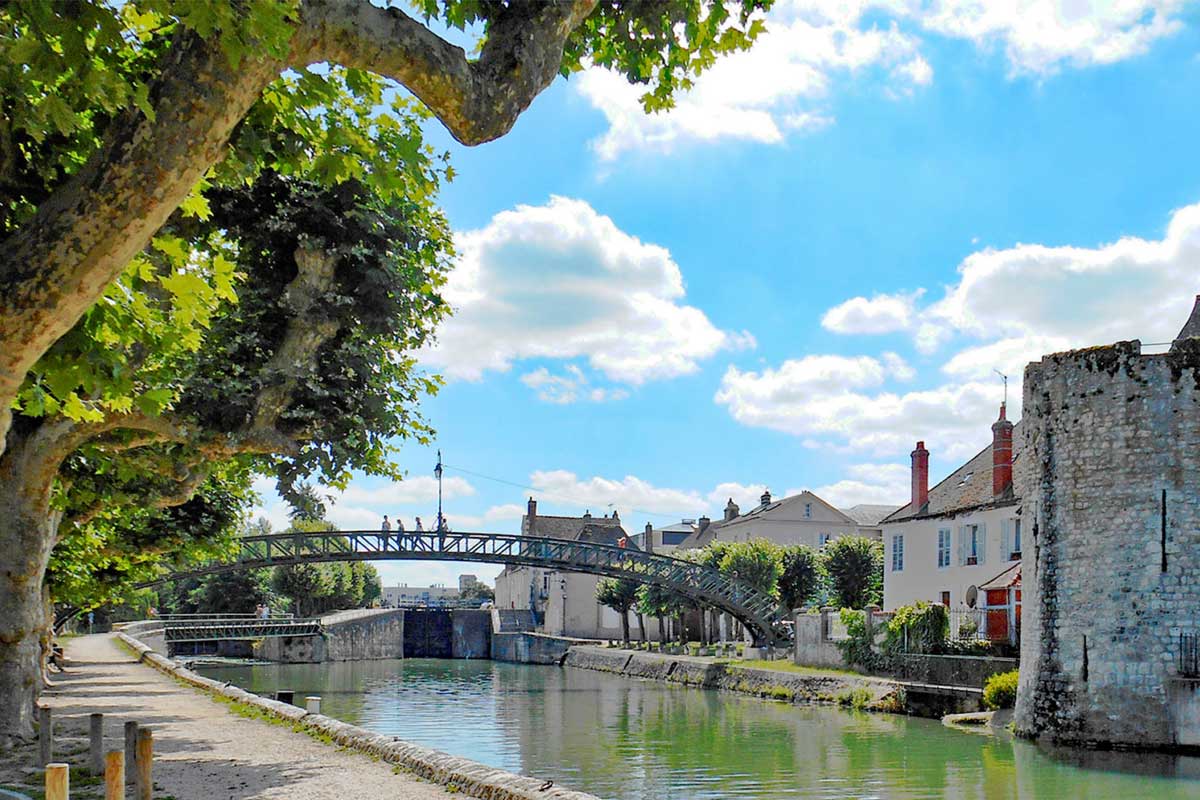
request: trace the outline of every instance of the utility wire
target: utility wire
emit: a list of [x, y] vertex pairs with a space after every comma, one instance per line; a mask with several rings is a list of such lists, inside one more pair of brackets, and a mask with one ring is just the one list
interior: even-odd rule
[[[452, 470], [478, 478], [530, 491], [548, 497], [554, 498], [586, 507], [591, 505], [588, 501], [555, 492], [545, 490], [545, 489], [484, 474], [472, 470], [443, 463], [443, 469]], [[669, 519], [683, 519], [685, 515], [655, 512], [637, 508], [632, 508], [633, 513]], [[616, 504], [609, 502], [607, 507], [612, 507]]]

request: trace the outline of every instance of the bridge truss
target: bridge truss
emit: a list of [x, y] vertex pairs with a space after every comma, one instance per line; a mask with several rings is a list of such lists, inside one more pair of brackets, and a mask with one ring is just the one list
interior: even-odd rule
[[785, 616], [777, 601], [764, 593], [713, 568], [671, 557], [603, 544], [508, 534], [469, 532], [421, 532], [331, 531], [327, 532], [288, 532], [240, 537], [237, 541], [237, 552], [231, 559], [203, 564], [194, 569], [168, 575], [145, 586], [186, 577], [228, 571], [300, 564], [339, 561], [424, 560], [496, 563], [602, 575], [660, 586], [699, 603], [728, 613], [744, 624], [760, 645], [784, 644], [791, 639], [791, 631], [784, 623]]
[[308, 619], [274, 618], [268, 619], [246, 618], [212, 618], [195, 620], [177, 619], [164, 620], [164, 639], [169, 643], [195, 642], [221, 640], [254, 640], [277, 637], [314, 635], [322, 631], [320, 619]]

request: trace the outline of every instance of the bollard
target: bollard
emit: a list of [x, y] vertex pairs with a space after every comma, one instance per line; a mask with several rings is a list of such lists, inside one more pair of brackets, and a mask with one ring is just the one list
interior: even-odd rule
[[107, 753], [105, 759], [105, 800], [125, 800], [125, 758], [123, 750], [112, 750]]
[[152, 778], [153, 739], [151, 730], [143, 728], [138, 731], [136, 753], [136, 763], [135, 800], [152, 800], [153, 783]]
[[306, 696], [306, 711], [311, 714], [320, 714], [321, 698], [320, 696]]
[[45, 705], [38, 705], [39, 725], [39, 765], [48, 768], [53, 758], [53, 722], [51, 708]]
[[89, 763], [91, 774], [97, 776], [103, 774], [104, 768], [103, 735], [103, 713], [91, 713], [89, 717]]
[[139, 727], [137, 721], [128, 721], [124, 723], [124, 752], [125, 778], [128, 783], [134, 780], [136, 772], [136, 749]]
[[294, 701], [294, 692], [291, 690], [280, 690], [275, 693], [275, 700], [292, 705]]
[[65, 763], [48, 763], [45, 770], [45, 800], [69, 800], [69, 765]]

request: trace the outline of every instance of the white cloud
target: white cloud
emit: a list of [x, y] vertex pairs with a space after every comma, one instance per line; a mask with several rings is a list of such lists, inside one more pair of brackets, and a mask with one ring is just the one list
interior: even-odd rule
[[977, 382], [943, 386], [901, 394], [884, 391], [872, 394], [861, 390], [882, 382], [882, 377], [873, 382], [852, 371], [845, 374], [840, 386], [827, 375], [814, 375], [802, 366], [806, 362], [840, 357], [812, 356], [796, 361], [787, 361], [778, 368], [754, 372], [729, 367], [714, 400], [727, 408], [733, 419], [752, 427], [763, 427], [802, 437], [845, 451], [890, 455], [909, 451], [917, 438], [931, 439], [935, 431], [943, 454], [952, 458], [973, 454], [990, 436], [988, 426], [998, 413], [999, 383]]
[[916, 54], [917, 41], [894, 25], [867, 25], [857, 13], [836, 18], [798, 16], [784, 10], [768, 17], [768, 28], [751, 50], [725, 56], [698, 78], [691, 90], [678, 96], [672, 110], [646, 115], [638, 99], [645, 89], [630, 84], [624, 77], [600, 68], [589, 69], [572, 81], [584, 98], [605, 115], [610, 127], [592, 146], [603, 160], [613, 160], [624, 151], [636, 148], [667, 152], [681, 142], [738, 139], [772, 144], [784, 140], [785, 130], [814, 130], [833, 122], [822, 107], [833, 79], [875, 67], [897, 67], [883, 77], [900, 89], [930, 82], [933, 69]]
[[1008, 376], [1010, 418], [1019, 418], [1024, 365], [1047, 353], [1137, 338], [1148, 343], [1171, 341], [1187, 318], [1200, 285], [1200, 203], [1174, 211], [1162, 239], [1125, 238], [1093, 248], [1028, 245], [978, 251], [961, 262], [957, 284], [948, 287], [943, 298], [923, 308], [893, 303], [894, 294], [840, 305], [832, 327], [861, 332], [873, 326], [911, 333], [920, 350], [928, 352], [953, 339], [961, 345], [940, 367], [945, 383], [905, 393], [883, 390], [884, 381], [914, 379], [913, 369], [897, 354], [885, 352], [879, 358], [811, 355], [756, 372], [729, 368], [715, 397], [738, 422], [797, 435], [807, 445], [888, 455], [906, 452], [917, 439], [926, 439], [941, 457], [958, 458], [972, 455], [988, 441], [1002, 391], [998, 371]]
[[911, 491], [911, 467], [898, 463], [866, 463], [853, 465], [847, 468], [847, 478], [813, 489], [814, 493], [841, 509], [863, 503], [900, 506], [909, 499]]
[[[433, 501], [438, 497], [438, 480], [431, 476], [417, 476], [407, 478], [401, 481], [382, 484], [368, 488], [354, 482], [342, 492], [330, 492], [335, 503], [343, 502], [360, 505], [370, 505], [383, 507]], [[476, 492], [474, 486], [464, 478], [456, 476], [443, 477], [442, 490], [444, 499], [450, 499], [473, 496]]]
[[1185, 0], [1127, 0], [1101, 3], [1085, 2], [1050, 3], [1043, 0], [1020, 0], [1016, 2], [989, 2], [985, 0], [964, 0], [960, 2], [935, 3], [915, 13], [926, 30], [950, 37], [969, 40], [981, 48], [1001, 43], [1013, 74], [1050, 75], [1065, 66], [1082, 67], [1113, 63], [1146, 53], [1152, 43], [1181, 29], [1182, 23], [1175, 15], [1187, 4]]
[[540, 400], [555, 404], [568, 404], [581, 400], [598, 403], [625, 399], [630, 395], [626, 389], [589, 386], [590, 381], [580, 368], [574, 365], [567, 365], [565, 374], [557, 375], [551, 373], [544, 366], [521, 376], [520, 381], [535, 390]]
[[1153, 43], [1182, 29], [1179, 13], [1188, 0], [1124, 0], [1116, 3], [964, 0], [851, 0], [796, 0], [778, 3], [765, 18], [767, 30], [749, 51], [725, 56], [697, 79], [692, 90], [678, 96], [673, 110], [646, 115], [638, 100], [643, 90], [619, 75], [594, 67], [571, 81], [579, 93], [608, 119], [608, 130], [592, 144], [602, 160], [611, 161], [627, 150], [670, 151], [682, 142], [709, 142], [732, 139], [772, 144], [784, 141], [789, 130], [814, 130], [832, 124], [828, 100], [840, 80], [877, 80], [886, 96], [900, 99], [933, 82], [934, 69], [920, 51], [930, 36], [967, 40], [983, 52], [1002, 47], [1010, 76], [1049, 76], [1066, 67], [1082, 68], [1113, 63], [1145, 53]]
[[515, 504], [504, 504], [489, 508], [484, 515], [484, 520], [489, 521], [520, 519], [526, 512], [526, 506]]
[[[442, 325], [436, 347], [421, 354], [422, 360], [453, 378], [477, 380], [488, 370], [507, 371], [516, 360], [531, 358], [586, 358], [589, 366], [612, 381], [634, 385], [695, 372], [699, 363], [723, 349], [753, 346], [752, 336], [718, 330], [701, 310], [684, 303], [685, 289], [681, 271], [665, 248], [644, 242], [626, 233], [583, 201], [554, 196], [546, 206], [523, 206], [497, 214], [486, 228], [461, 234], [455, 241], [461, 257], [443, 292], [456, 314]], [[556, 376], [536, 371], [526, 380], [553, 402], [569, 402], [570, 387], [554, 386]], [[594, 400], [619, 399], [609, 390], [589, 389], [585, 396]]]
[[830, 309], [823, 315], [821, 324], [825, 329], [842, 334], [882, 334], [908, 330], [915, 324], [915, 303], [923, 295], [923, 289], [914, 292], [893, 294], [876, 294], [870, 299], [859, 296], [846, 301]]
[[[1062, 347], [1081, 347], [1140, 337], [1145, 342], [1170, 341], [1186, 319], [1196, 291], [1200, 288], [1200, 203], [1173, 212], [1164, 237], [1158, 241], [1129, 236], [1099, 247], [1053, 247], [1021, 244], [1004, 250], [986, 249], [970, 255], [959, 267], [959, 279], [943, 299], [926, 309], [926, 316], [954, 332], [982, 340], [994, 340], [997, 357], [1028, 344]], [[962, 361], [952, 369], [962, 373]]]

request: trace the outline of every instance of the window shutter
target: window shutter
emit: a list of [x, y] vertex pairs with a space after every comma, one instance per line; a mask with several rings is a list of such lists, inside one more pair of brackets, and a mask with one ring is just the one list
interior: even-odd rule
[[966, 564], [967, 552], [967, 538], [968, 532], [966, 526], [959, 526], [958, 547], [958, 565], [962, 566]]
[[987, 540], [987, 529], [986, 524], [981, 523], [978, 527], [978, 556], [977, 563], [982, 565], [986, 562]]
[[1010, 542], [1011, 538], [1011, 530], [1012, 524], [1011, 520], [1004, 519], [1001, 523], [1001, 540], [1000, 557], [1001, 561], [1006, 561], [1012, 550]]

